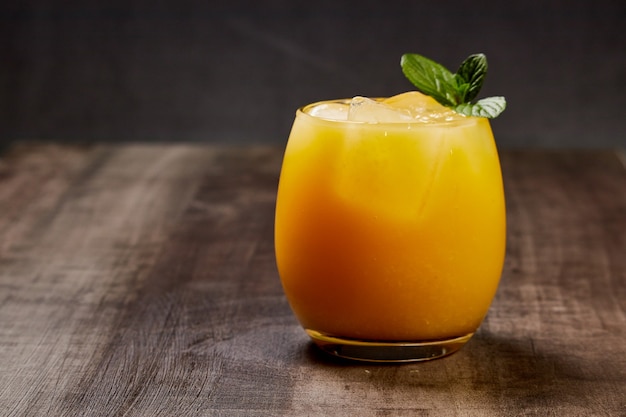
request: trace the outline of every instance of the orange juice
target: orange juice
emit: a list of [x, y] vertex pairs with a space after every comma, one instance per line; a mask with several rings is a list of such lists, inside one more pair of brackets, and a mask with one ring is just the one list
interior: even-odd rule
[[[505, 206], [499, 160], [489, 121], [483, 118], [456, 116], [417, 121], [414, 117], [393, 120], [353, 121], [345, 118], [350, 109], [346, 100], [313, 104], [298, 110], [285, 152], [278, 191], [275, 224], [275, 241], [277, 265], [285, 293], [296, 316], [312, 337], [378, 343], [429, 343], [470, 337], [486, 315], [499, 283], [505, 252]], [[329, 106], [335, 115], [327, 116], [319, 109]], [[381, 102], [394, 105], [393, 98]], [[426, 100], [419, 95], [411, 99]]]

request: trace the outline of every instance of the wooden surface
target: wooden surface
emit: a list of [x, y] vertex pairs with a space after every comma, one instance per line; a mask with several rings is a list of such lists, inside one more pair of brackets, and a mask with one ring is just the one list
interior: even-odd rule
[[502, 282], [487, 319], [476, 336], [461, 351], [445, 359], [425, 363], [393, 366], [350, 363], [328, 358], [313, 348], [290, 312], [275, 267], [273, 249], [273, 210], [282, 150], [270, 148], [220, 148], [197, 145], [62, 146], [16, 145], [0, 157], [0, 415], [5, 416], [441, 416], [622, 416], [626, 415], [626, 169], [618, 154], [610, 151], [506, 152], [502, 154], [508, 209], [508, 250]]

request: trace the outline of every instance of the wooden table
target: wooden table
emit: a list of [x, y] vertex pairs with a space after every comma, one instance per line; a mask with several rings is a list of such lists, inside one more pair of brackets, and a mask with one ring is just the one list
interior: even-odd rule
[[386, 365], [346, 362], [326, 357], [311, 345], [294, 318], [283, 295], [275, 265], [273, 249], [273, 210], [282, 149], [263, 147], [232, 148], [203, 145], [132, 145], [68, 146], [19, 143], [0, 156], [0, 416], [401, 416], [626, 415], [626, 171], [623, 154], [610, 151], [510, 151], [501, 153], [508, 205], [508, 252], [502, 282], [487, 319], [475, 337], [461, 351], [445, 359], [416, 364]]

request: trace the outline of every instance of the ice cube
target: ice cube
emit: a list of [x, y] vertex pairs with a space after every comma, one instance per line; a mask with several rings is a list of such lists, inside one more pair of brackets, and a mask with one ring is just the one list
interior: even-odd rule
[[465, 117], [440, 104], [433, 98], [416, 91], [410, 91], [386, 99], [382, 102], [388, 106], [395, 109], [407, 111], [411, 116], [414, 121], [426, 123], [433, 122], [442, 122], [462, 119]]
[[383, 103], [383, 102], [360, 96], [356, 96], [351, 100], [350, 107], [348, 114], [348, 120], [353, 121], [372, 123], [406, 122], [411, 120], [411, 116], [408, 110], [399, 108], [395, 108]]
[[332, 103], [323, 103], [313, 106], [306, 112], [310, 115], [315, 117], [333, 120], [347, 120], [348, 116], [349, 106], [344, 103]]

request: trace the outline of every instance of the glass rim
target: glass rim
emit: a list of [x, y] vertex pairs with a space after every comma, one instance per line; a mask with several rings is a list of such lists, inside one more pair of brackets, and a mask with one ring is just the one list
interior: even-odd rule
[[[378, 126], [393, 127], [427, 128], [444, 127], [458, 127], [471, 125], [482, 119], [489, 120], [481, 117], [465, 116], [463, 114], [461, 119], [447, 120], [427, 123], [422, 121], [412, 120], [393, 122], [374, 122], [337, 119], [312, 115], [307, 110], [323, 104], [335, 103], [348, 105], [353, 98], [338, 98], [336, 99], [319, 100], [301, 106], [296, 109], [296, 116], [303, 116], [313, 121], [333, 124], [363, 126], [374, 127]], [[367, 97], [378, 102], [388, 97]]]

